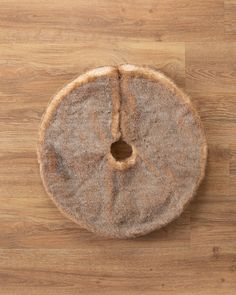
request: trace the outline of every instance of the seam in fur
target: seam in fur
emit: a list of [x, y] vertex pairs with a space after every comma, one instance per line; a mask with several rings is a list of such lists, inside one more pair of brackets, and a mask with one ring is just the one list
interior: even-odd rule
[[115, 142], [121, 138], [120, 120], [121, 102], [120, 83], [120, 74], [117, 68], [116, 67], [117, 75], [116, 79], [112, 81], [113, 85], [112, 86], [112, 113], [111, 132]]

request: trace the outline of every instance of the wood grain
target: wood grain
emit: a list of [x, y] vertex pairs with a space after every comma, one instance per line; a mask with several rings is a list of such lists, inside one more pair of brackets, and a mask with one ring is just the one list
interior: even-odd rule
[[[223, 294], [236, 294], [236, 67], [236, 27], [235, 0], [194, 0], [100, 1], [66, 0], [56, 1], [0, 0], [0, 202], [0, 294], [66, 294]], [[180, 217], [165, 228], [134, 240], [113, 240], [98, 237], [80, 228], [62, 216], [45, 193], [40, 179], [36, 155], [36, 148], [39, 123], [50, 98], [66, 83], [87, 69], [106, 64], [113, 65], [120, 63], [130, 63], [151, 65], [161, 70], [170, 77], [189, 94], [202, 119], [208, 140], [209, 152], [206, 176], [194, 200]]]

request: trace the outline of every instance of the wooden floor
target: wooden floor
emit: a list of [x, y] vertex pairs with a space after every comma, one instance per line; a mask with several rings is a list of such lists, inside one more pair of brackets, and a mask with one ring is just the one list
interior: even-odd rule
[[[236, 0], [124, 0], [61, 0], [55, 1], [47, 0], [0, 0], [0, 295], [79, 294], [174, 294], [230, 295], [236, 294]], [[118, 241], [100, 238], [80, 228], [62, 216], [46, 195], [40, 179], [36, 156], [37, 134], [41, 116], [53, 94], [72, 78], [90, 68], [109, 64], [130, 63], [152, 65], [160, 69], [169, 76], [192, 97], [193, 102], [200, 114], [206, 130], [209, 147], [209, 155], [206, 177], [195, 199], [180, 218], [165, 228], [142, 238]]]

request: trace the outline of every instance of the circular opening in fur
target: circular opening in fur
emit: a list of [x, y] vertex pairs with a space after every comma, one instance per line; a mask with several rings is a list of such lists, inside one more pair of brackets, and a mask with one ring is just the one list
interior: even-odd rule
[[132, 148], [129, 144], [124, 141], [120, 139], [120, 140], [117, 141], [111, 144], [111, 153], [115, 160], [120, 161], [126, 160], [128, 158], [132, 155]]

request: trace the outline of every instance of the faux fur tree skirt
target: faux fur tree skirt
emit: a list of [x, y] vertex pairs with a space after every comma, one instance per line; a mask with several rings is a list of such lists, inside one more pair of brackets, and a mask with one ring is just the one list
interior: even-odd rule
[[[150, 68], [131, 65], [123, 65], [115, 67], [101, 67], [90, 71], [80, 76], [60, 91], [51, 101], [42, 120], [38, 150], [38, 157], [41, 175], [46, 191], [61, 211], [67, 216], [83, 227], [98, 234], [111, 237], [124, 238], [136, 237], [148, 233], [165, 225], [180, 215], [187, 203], [191, 200], [204, 176], [207, 153], [206, 138], [198, 115], [187, 96], [171, 81], [161, 73]], [[127, 153], [122, 156], [118, 151], [122, 145]]]

